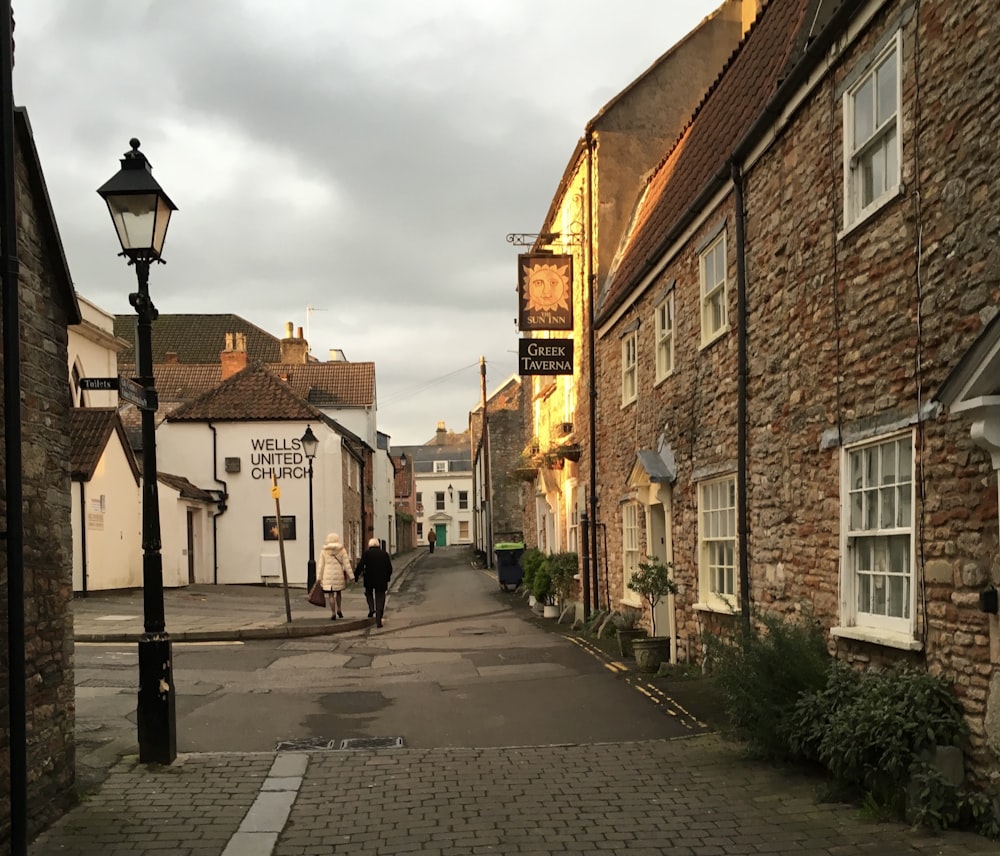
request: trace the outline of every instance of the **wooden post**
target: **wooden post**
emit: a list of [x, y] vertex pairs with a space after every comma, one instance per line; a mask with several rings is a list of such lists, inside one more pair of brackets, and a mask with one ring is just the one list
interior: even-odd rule
[[287, 576], [283, 536], [283, 530], [281, 513], [280, 508], [280, 489], [277, 483], [276, 475], [272, 469], [272, 481], [271, 494], [275, 501], [276, 511], [276, 517], [280, 559], [285, 604], [286, 620], [289, 625], [292, 621]]

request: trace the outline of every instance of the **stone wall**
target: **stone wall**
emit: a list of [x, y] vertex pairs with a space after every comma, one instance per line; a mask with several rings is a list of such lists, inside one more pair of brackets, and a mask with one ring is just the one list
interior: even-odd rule
[[[1000, 124], [996, 80], [1000, 78], [1000, 29], [992, 3], [963, 0], [949, 4], [887, 3], [756, 158], [744, 167], [748, 304], [747, 523], [752, 608], [813, 617], [829, 630], [842, 622], [841, 474], [845, 445], [880, 430], [916, 424], [913, 549], [915, 630], [910, 646], [879, 645], [831, 632], [830, 652], [857, 664], [910, 662], [953, 681], [968, 717], [974, 770], [982, 781], [1000, 780], [998, 621], [978, 611], [978, 592], [999, 578], [996, 475], [985, 452], [971, 443], [968, 421], [935, 411], [934, 394], [1000, 304], [1000, 170], [995, 152]], [[736, 238], [732, 193], [714, 209], [702, 212], [698, 226], [660, 275], [599, 338], [597, 347], [599, 520], [607, 529], [612, 607], [623, 597], [621, 505], [645, 496], [627, 485], [637, 450], [653, 448], [662, 433], [677, 461], [669, 525], [679, 592], [676, 613], [681, 654], [698, 658], [703, 632], [725, 632], [733, 619], [698, 605], [698, 482], [737, 469]], [[843, 224], [843, 90], [849, 75], [900, 25], [902, 29], [903, 186], [897, 197], [849, 231]], [[700, 336], [698, 246], [725, 221], [731, 331], [703, 348]], [[654, 381], [653, 302], [675, 281], [675, 372], [658, 386]], [[621, 405], [621, 336], [638, 321], [638, 401]]]
[[[34, 835], [61, 814], [72, 802], [75, 777], [73, 640], [72, 613], [69, 423], [70, 396], [67, 366], [67, 322], [76, 315], [72, 293], [68, 290], [60, 248], [53, 230], [24, 116], [17, 116], [16, 176], [21, 342], [22, 433], [26, 708], [29, 837]], [[4, 688], [0, 701], [0, 842], [10, 838], [9, 676], [4, 655], [0, 685]], [[3, 640], [7, 641], [7, 550], [0, 552], [0, 606]], [[6, 498], [1, 498], [0, 513], [7, 526]]]

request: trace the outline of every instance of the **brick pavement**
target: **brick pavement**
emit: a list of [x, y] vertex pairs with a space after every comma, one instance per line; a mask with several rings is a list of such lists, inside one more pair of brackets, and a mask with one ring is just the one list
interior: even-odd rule
[[271, 753], [244, 755], [181, 755], [172, 767], [141, 766], [134, 757], [119, 762], [102, 788], [31, 845], [29, 856], [220, 856], [327, 856], [333, 854], [464, 856], [471, 854], [566, 854], [627, 853], [631, 856], [742, 856], [746, 854], [854, 856], [858, 854], [955, 856], [999, 852], [997, 844], [967, 833], [930, 834], [912, 831], [902, 824], [868, 822], [854, 807], [816, 801], [818, 780], [743, 759], [738, 746], [714, 734], [677, 740], [597, 745], [475, 749], [332, 750], [306, 753], [309, 760], [299, 793], [274, 849], [226, 849], [255, 800], [276, 756]]

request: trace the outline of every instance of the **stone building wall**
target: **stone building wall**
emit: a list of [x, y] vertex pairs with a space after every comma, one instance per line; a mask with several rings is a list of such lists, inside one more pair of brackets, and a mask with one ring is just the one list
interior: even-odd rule
[[[16, 141], [15, 152], [21, 339], [22, 432], [26, 710], [29, 837], [48, 825], [72, 803], [75, 777], [72, 581], [69, 450], [69, 411], [71, 404], [67, 370], [67, 325], [80, 320], [53, 225], [25, 115], [19, 112], [15, 119]], [[4, 691], [0, 705], [0, 842], [10, 838], [9, 694]], [[4, 645], [7, 638], [7, 550], [0, 552], [0, 607]], [[6, 689], [10, 684], [4, 655], [0, 681]], [[0, 499], [0, 513], [7, 527], [6, 497]]]
[[[810, 616], [830, 630], [842, 621], [841, 471], [846, 444], [916, 424], [913, 548], [915, 631], [909, 645], [877, 644], [832, 631], [830, 652], [856, 664], [910, 662], [954, 681], [969, 721], [974, 769], [982, 780], [1000, 778], [997, 621], [978, 610], [978, 592], [999, 579], [996, 478], [987, 453], [971, 443], [968, 421], [936, 412], [934, 393], [1000, 305], [1000, 172], [994, 150], [1000, 131], [996, 81], [1000, 70], [1000, 26], [991, 3], [965, 0], [951, 4], [886, 3], [745, 173], [748, 305], [748, 543], [752, 609]], [[737, 470], [736, 234], [731, 192], [716, 210], [703, 212], [700, 226], [659, 277], [597, 341], [599, 523], [607, 526], [612, 607], [622, 598], [621, 504], [640, 495], [626, 484], [638, 449], [654, 448], [661, 433], [676, 457], [671, 526], [675, 572], [682, 589], [676, 599], [680, 654], [698, 656], [701, 633], [722, 630], [734, 619], [693, 605], [698, 602], [698, 481]], [[843, 101], [845, 84], [899, 26], [902, 30], [903, 187], [899, 195], [854, 229], [843, 228]], [[730, 332], [706, 347], [700, 347], [697, 246], [726, 219]], [[675, 373], [657, 386], [653, 381], [653, 306], [665, 288], [675, 282]], [[621, 406], [621, 335], [638, 321], [638, 401]]]
[[[841, 496], [841, 444], [873, 427], [913, 422], [1000, 302], [1000, 254], [996, 239], [1000, 203], [1000, 171], [986, 150], [1000, 131], [995, 84], [970, 88], [960, 81], [997, 79], [1000, 29], [989, 3], [921, 4], [919, 16], [903, 4], [888, 4], [814, 95], [792, 125], [747, 176], [750, 361], [750, 541], [754, 604], [786, 612], [808, 612], [829, 628], [840, 622]], [[907, 653], [886, 646], [834, 637], [830, 645], [841, 658], [860, 663], [915, 662], [954, 681], [968, 716], [978, 769], [996, 768], [996, 755], [988, 751], [983, 719], [991, 674], [988, 617], [978, 610], [978, 592], [998, 577], [997, 496], [988, 454], [972, 445], [967, 424], [943, 417], [925, 420], [916, 433], [914, 570], [917, 636], [924, 650]], [[903, 20], [903, 193], [859, 227], [842, 235], [842, 81]], [[977, 33], [972, 50], [955, 50], [962, 33]]]

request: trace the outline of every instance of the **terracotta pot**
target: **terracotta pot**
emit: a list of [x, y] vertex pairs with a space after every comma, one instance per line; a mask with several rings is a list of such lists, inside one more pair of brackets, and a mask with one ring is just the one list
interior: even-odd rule
[[669, 661], [670, 653], [670, 637], [646, 637], [634, 639], [632, 644], [637, 667], [641, 671], [647, 673], [654, 673], [658, 670], [661, 663]]

